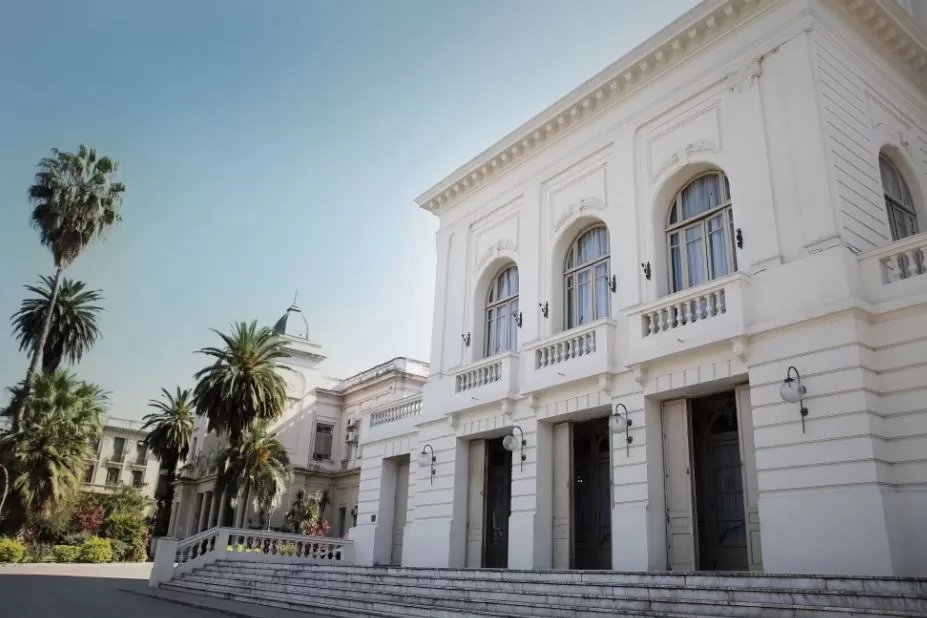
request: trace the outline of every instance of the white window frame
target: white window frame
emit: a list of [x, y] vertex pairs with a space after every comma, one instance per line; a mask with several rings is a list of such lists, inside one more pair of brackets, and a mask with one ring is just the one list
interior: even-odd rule
[[[519, 273], [517, 265], [511, 264], [505, 267], [494, 277], [486, 296], [486, 304], [484, 314], [485, 333], [483, 350], [486, 357], [518, 349], [518, 325], [516, 321], [519, 304]], [[514, 280], [514, 291], [511, 285], [507, 295], [500, 298], [500, 293], [506, 276], [513, 272], [514, 277], [509, 279], [510, 283]], [[497, 345], [500, 341], [496, 335], [499, 329], [502, 329], [501, 345]]]
[[[891, 159], [883, 153], [879, 153], [880, 175], [890, 232], [894, 242], [919, 233], [919, 225], [912, 195], [904, 176]], [[902, 190], [903, 195], [891, 195], [888, 191], [888, 186], [882, 167], [883, 162], [896, 177], [898, 183]], [[900, 217], [905, 217], [912, 230], [910, 234], [900, 233], [904, 230], [899, 229], [899, 221]]]
[[[733, 224], [733, 211], [728, 178], [719, 170], [711, 170], [697, 175], [686, 182], [674, 197], [667, 211], [665, 236], [666, 250], [666, 271], [669, 293], [679, 292], [737, 271], [737, 260], [735, 246], [735, 232]], [[717, 176], [722, 194], [720, 203], [712, 208], [684, 220], [682, 211], [682, 196], [685, 190], [698, 181], [708, 176]], [[722, 225], [727, 273], [720, 275], [714, 272], [710, 257], [709, 233], [708, 222], [721, 213]], [[689, 266], [685, 233], [687, 229], [698, 228], [701, 235], [703, 281], [693, 284]], [[678, 235], [678, 243], [682, 281], [679, 286], [675, 280], [673, 269], [673, 247], [672, 238], [674, 234]], [[677, 220], [671, 223], [675, 211]]]
[[[566, 330], [582, 326], [600, 319], [611, 317], [611, 292], [609, 282], [612, 274], [610, 264], [610, 239], [607, 227], [604, 223], [596, 223], [582, 230], [574, 239], [564, 258], [563, 275], [563, 281], [564, 325]], [[606, 249], [603, 253], [585, 262], [581, 263], [570, 259], [575, 255], [578, 259], [580, 243], [585, 237], [599, 229], [604, 230]], [[588, 272], [589, 276], [588, 280], [591, 290], [591, 301], [592, 318], [587, 321], [583, 321], [581, 316], [572, 314], [570, 308], [571, 299], [574, 307], [578, 312], [579, 302], [579, 287], [576, 283], [583, 272]], [[597, 282], [595, 277], [596, 267], [605, 263], [605, 307], [603, 316], [598, 314]]]

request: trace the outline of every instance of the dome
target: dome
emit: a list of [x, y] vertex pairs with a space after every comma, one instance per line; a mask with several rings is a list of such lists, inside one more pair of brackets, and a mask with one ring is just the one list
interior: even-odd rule
[[308, 323], [302, 313], [300, 308], [294, 302], [277, 321], [272, 329], [278, 334], [306, 340], [309, 340], [309, 334]]

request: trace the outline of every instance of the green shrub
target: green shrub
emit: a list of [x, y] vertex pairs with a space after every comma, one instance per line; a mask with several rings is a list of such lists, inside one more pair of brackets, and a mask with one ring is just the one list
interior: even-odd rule
[[66, 545], [57, 545], [53, 547], [53, 552], [56, 562], [61, 563], [71, 563], [76, 562], [79, 560], [81, 553], [81, 547]]
[[35, 543], [27, 546], [26, 555], [22, 562], [37, 563], [46, 563], [55, 562], [55, 557], [53, 553], [53, 547], [51, 544], [41, 543]]
[[136, 539], [144, 536], [146, 532], [146, 528], [144, 520], [139, 516], [127, 513], [115, 513], [106, 519], [103, 524], [103, 535], [107, 538], [119, 540], [131, 545]]
[[129, 561], [128, 556], [131, 550], [131, 545], [118, 539], [109, 539], [110, 541], [113, 553], [113, 562], [125, 562]]
[[26, 548], [24, 544], [14, 539], [8, 538], [0, 538], [0, 563], [16, 563], [22, 561], [26, 554]]
[[97, 537], [89, 537], [80, 548], [80, 561], [86, 563], [105, 563], [113, 561], [113, 549], [110, 540]]

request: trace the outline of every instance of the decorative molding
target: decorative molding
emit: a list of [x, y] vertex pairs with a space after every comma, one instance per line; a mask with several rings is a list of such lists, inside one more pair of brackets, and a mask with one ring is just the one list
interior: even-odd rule
[[631, 367], [633, 380], [643, 387], [647, 380], [647, 370], [643, 366], [639, 365], [635, 365]]
[[881, 141], [895, 146], [902, 149], [909, 150], [910, 143], [910, 139], [906, 132], [899, 130], [894, 130], [888, 123], [882, 122], [878, 122], [873, 126], [873, 130]]
[[517, 245], [511, 239], [502, 239], [497, 242], [485, 250], [481, 255], [477, 265], [478, 270], [482, 268], [491, 258], [496, 257], [503, 251], [511, 251], [517, 253]]
[[746, 362], [749, 351], [748, 343], [748, 339], [745, 335], [732, 338], [731, 342], [732, 350], [734, 355], [743, 362]]
[[762, 74], [762, 58], [757, 58], [749, 63], [731, 72], [726, 76], [726, 80], [729, 90], [733, 92], [739, 93], [743, 90], [752, 86], [759, 78]]
[[718, 152], [719, 148], [715, 143], [705, 140], [701, 140], [696, 142], [691, 142], [667, 158], [654, 173], [653, 180], [660, 178], [668, 170], [689, 164], [690, 156], [694, 153], [705, 151], [712, 152]]
[[[895, 60], [922, 78], [927, 71], [927, 38], [920, 27], [915, 24], [913, 28], [908, 25], [914, 20], [896, 0], [835, 0], [838, 4], [843, 6], [844, 10], [873, 37], [880, 40]], [[925, 86], [923, 79], [921, 79], [921, 87]]]
[[727, 2], [709, 2], [701, 3], [563, 98], [445, 178], [416, 199], [419, 206], [433, 213], [441, 212], [464, 196], [505, 172], [593, 117], [606, 111], [709, 45], [729, 33], [767, 7], [777, 4], [780, 0], [731, 0]]
[[600, 212], [605, 210], [605, 203], [601, 200], [597, 198], [582, 198], [578, 204], [572, 204], [563, 212], [554, 225], [554, 232], [558, 231], [570, 220], [584, 213], [591, 211], [598, 211]]
[[606, 374], [599, 375], [598, 381], [599, 389], [604, 392], [607, 396], [611, 397], [612, 384], [612, 380], [610, 375]]

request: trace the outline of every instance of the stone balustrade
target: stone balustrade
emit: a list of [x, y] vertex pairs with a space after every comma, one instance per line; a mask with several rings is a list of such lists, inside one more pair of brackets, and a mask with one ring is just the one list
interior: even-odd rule
[[883, 282], [887, 284], [922, 275], [927, 274], [927, 239], [922, 239], [916, 244], [907, 244], [896, 251], [879, 258], [883, 273]]
[[420, 394], [397, 401], [395, 404], [372, 413], [370, 417], [370, 426], [374, 427], [421, 415], [422, 411], [422, 398]]
[[643, 313], [643, 336], [648, 336], [667, 331], [683, 328], [696, 322], [710, 319], [725, 314], [727, 310], [725, 290], [721, 288], [703, 290], [678, 298], [678, 294], [665, 305], [655, 307]]
[[455, 375], [455, 392], [463, 392], [500, 381], [503, 377], [503, 364], [500, 358], [493, 357], [482, 362], [470, 366]]
[[596, 323], [581, 327], [572, 329], [554, 337], [549, 341], [535, 349], [535, 368], [540, 369], [568, 362], [574, 359], [595, 353], [597, 345], [596, 332]]
[[927, 292], [927, 235], [927, 231], [857, 255], [860, 277], [859, 281], [862, 295], [867, 301], [876, 303], [899, 300]]
[[181, 541], [171, 537], [162, 537], [158, 542], [148, 586], [154, 587], [206, 565], [221, 560], [236, 561], [350, 565], [354, 563], [353, 543], [346, 539], [310, 536], [269, 531], [260, 531], [215, 527]]

